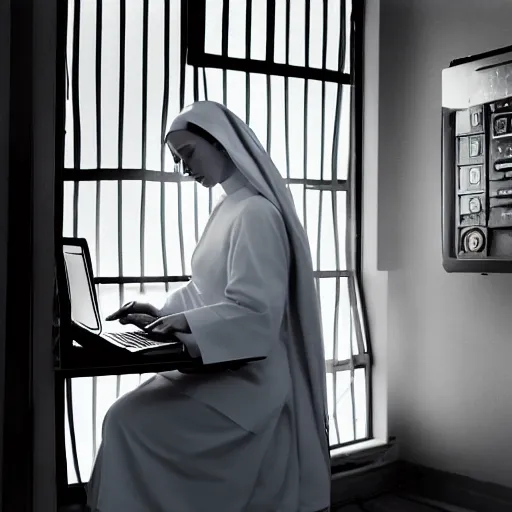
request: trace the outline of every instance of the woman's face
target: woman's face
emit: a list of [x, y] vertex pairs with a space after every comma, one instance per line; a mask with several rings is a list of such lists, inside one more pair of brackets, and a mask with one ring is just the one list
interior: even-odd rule
[[223, 152], [201, 137], [186, 130], [178, 130], [169, 134], [168, 139], [171, 151], [175, 157], [183, 162], [184, 173], [190, 175], [199, 183], [207, 188], [212, 188], [229, 178], [234, 171], [234, 166], [228, 156]]

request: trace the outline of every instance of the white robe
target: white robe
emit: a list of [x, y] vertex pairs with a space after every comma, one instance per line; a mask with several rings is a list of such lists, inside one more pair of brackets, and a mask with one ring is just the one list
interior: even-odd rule
[[[88, 501], [92, 510], [102, 512], [195, 512], [211, 511], [236, 512], [313, 512], [325, 508], [325, 461], [313, 448], [307, 460], [299, 460], [296, 433], [297, 428], [309, 428], [310, 418], [295, 418], [293, 394], [306, 391], [292, 389], [286, 344], [293, 343], [287, 309], [290, 252], [285, 225], [279, 211], [266, 199], [255, 191], [240, 174], [236, 174], [223, 184], [227, 195], [214, 210], [192, 258], [192, 281], [171, 295], [162, 310], [162, 314], [185, 312], [192, 334], [185, 342], [192, 353], [200, 354], [205, 363], [264, 356], [264, 360], [248, 364], [240, 369], [216, 374], [190, 375], [173, 371], [159, 374], [116, 402], [108, 412], [103, 425], [103, 440], [89, 484]], [[299, 481], [301, 465], [309, 465], [308, 481]]]

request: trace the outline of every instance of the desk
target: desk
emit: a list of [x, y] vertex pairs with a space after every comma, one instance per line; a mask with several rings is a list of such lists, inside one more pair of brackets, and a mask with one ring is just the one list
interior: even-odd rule
[[185, 352], [176, 353], [165, 355], [156, 355], [146, 354], [142, 355], [116, 356], [89, 351], [81, 347], [74, 346], [61, 354], [61, 362], [54, 370], [64, 378], [85, 377], [147, 373], [154, 373], [171, 370], [202, 366], [202, 361], [198, 359], [193, 359]]

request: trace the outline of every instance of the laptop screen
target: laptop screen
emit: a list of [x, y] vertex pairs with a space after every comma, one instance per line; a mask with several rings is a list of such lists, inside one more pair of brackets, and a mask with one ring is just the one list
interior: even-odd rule
[[83, 249], [79, 246], [73, 245], [63, 245], [63, 251], [65, 264], [71, 305], [71, 319], [76, 323], [82, 325], [90, 330], [100, 332], [100, 325], [98, 315], [94, 303], [94, 299], [91, 287], [94, 285], [91, 282], [88, 274], [86, 261]]

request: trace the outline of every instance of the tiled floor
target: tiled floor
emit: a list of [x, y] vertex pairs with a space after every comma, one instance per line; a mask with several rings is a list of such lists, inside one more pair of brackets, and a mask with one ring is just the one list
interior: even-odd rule
[[346, 505], [339, 508], [334, 508], [331, 512], [472, 512], [470, 511], [449, 505], [427, 504], [421, 498], [417, 498], [413, 496], [403, 495], [386, 495], [358, 504]]

